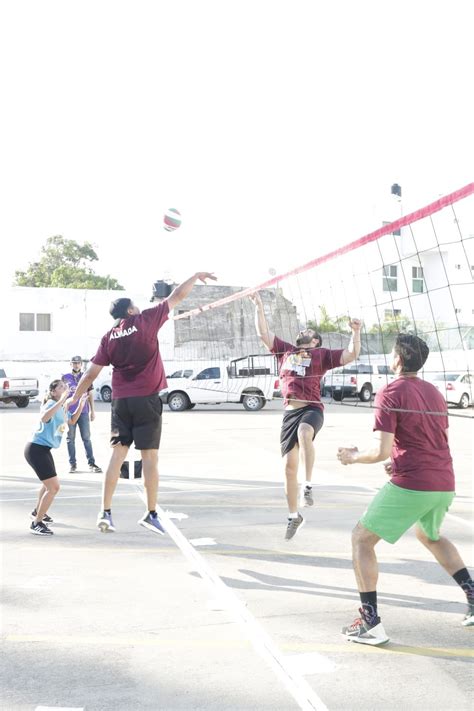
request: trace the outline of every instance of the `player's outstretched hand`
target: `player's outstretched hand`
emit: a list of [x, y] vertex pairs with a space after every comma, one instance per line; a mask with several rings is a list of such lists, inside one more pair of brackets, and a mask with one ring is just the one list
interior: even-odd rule
[[350, 318], [349, 323], [349, 325], [352, 331], [360, 331], [362, 325], [362, 321], [359, 319], [354, 318]]
[[214, 276], [214, 273], [204, 272], [200, 272], [196, 273], [196, 278], [205, 284], [207, 283], [206, 281], [207, 279], [216, 281], [218, 277]]
[[344, 465], [346, 465], [354, 463], [358, 452], [359, 451], [357, 447], [339, 447], [338, 449], [337, 456], [338, 460]]
[[385, 472], [389, 477], [391, 477], [393, 472], [392, 471], [392, 464], [390, 460], [389, 462], [385, 462], [383, 466], [384, 466]]
[[249, 297], [252, 302], [256, 307], [260, 307], [263, 306], [263, 303], [259, 292], [257, 291], [249, 295]]

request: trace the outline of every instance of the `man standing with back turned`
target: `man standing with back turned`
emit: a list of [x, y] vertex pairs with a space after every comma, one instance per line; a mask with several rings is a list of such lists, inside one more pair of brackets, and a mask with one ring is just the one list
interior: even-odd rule
[[170, 296], [157, 305], [142, 312], [127, 298], [120, 298], [111, 303], [110, 313], [115, 320], [113, 328], [104, 335], [97, 352], [79, 383], [73, 397], [68, 400], [68, 405], [76, 402], [96, 378], [104, 366], [113, 365], [112, 386], [111, 457], [104, 479], [102, 508], [96, 525], [102, 532], [115, 531], [111, 513], [112, 499], [120, 473], [121, 466], [132, 443], [141, 451], [144, 479], [148, 510], [138, 523], [144, 527], [162, 535], [165, 531], [156, 511], [158, 487], [158, 450], [160, 445], [162, 404], [158, 393], [167, 385], [157, 337], [158, 331], [168, 318], [170, 310], [188, 296], [197, 280], [206, 283], [207, 279], [216, 280], [212, 273], [198, 272], [173, 290]]
[[432, 384], [417, 377], [417, 373], [423, 366], [429, 354], [428, 344], [415, 335], [401, 333], [397, 337], [392, 353], [392, 369], [398, 377], [379, 391], [375, 399], [375, 429], [377, 440], [373, 447], [364, 451], [355, 448], [340, 447], [337, 456], [343, 465], [380, 462], [392, 457], [385, 469], [391, 478], [374, 498], [352, 533], [353, 564], [361, 602], [360, 615], [352, 624], [343, 628], [342, 632], [349, 641], [371, 645], [383, 644], [389, 641], [378, 614], [376, 589], [378, 577], [378, 567], [374, 547], [381, 539], [393, 544], [416, 523], [416, 536], [465, 593], [468, 605], [467, 612], [462, 622], [464, 626], [474, 625], [474, 583], [455, 546], [438, 532], [455, 494], [455, 480], [448, 440], [448, 419], [445, 399]]

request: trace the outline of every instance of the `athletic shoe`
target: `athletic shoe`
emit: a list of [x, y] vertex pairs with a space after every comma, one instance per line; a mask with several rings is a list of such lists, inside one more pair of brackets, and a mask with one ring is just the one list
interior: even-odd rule
[[291, 540], [296, 534], [299, 529], [305, 524], [305, 520], [299, 512], [297, 518], [290, 518], [289, 517], [285, 536], [285, 540]]
[[42, 522], [32, 522], [30, 528], [30, 532], [35, 535], [48, 536], [54, 535], [52, 531]]
[[99, 514], [97, 521], [97, 526], [101, 532], [105, 533], [106, 532], [115, 532], [115, 528], [112, 519], [111, 514], [104, 511]]
[[98, 466], [95, 464], [91, 465], [89, 465], [89, 468], [90, 472], [97, 473], [102, 473], [102, 469]]
[[[50, 525], [54, 523], [53, 519], [49, 516], [47, 515], [48, 514], [44, 515], [42, 520], [44, 524]], [[36, 508], [31, 512], [30, 517], [32, 520], [36, 520], [37, 515], [37, 511]]]
[[389, 639], [384, 629], [379, 617], [375, 617], [373, 621], [369, 622], [364, 618], [362, 609], [358, 609], [362, 617], [356, 618], [350, 626], [343, 627], [342, 632], [346, 639], [353, 642], [375, 646], [387, 643]]
[[138, 524], [152, 531], [161, 535], [165, 535], [165, 530], [157, 514], [154, 516], [149, 512], [143, 516], [143, 518], [138, 521]]
[[75, 464], [70, 466], [69, 473], [76, 473], [77, 471], [77, 465]]
[[308, 488], [306, 485], [303, 490], [302, 502], [304, 506], [309, 507], [313, 506], [314, 502], [312, 488]]
[[474, 601], [469, 601], [466, 613], [462, 623], [463, 626], [473, 626], [474, 624]]

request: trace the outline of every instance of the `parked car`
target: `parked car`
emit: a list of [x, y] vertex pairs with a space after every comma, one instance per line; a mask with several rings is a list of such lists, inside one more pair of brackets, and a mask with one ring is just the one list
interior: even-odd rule
[[105, 402], [111, 402], [112, 398], [112, 388], [111, 384], [112, 376], [112, 370], [110, 367], [109, 369], [100, 373], [97, 379], [94, 383], [94, 390], [96, 398], [94, 399], [100, 399]]
[[356, 361], [342, 367], [334, 369], [326, 373], [323, 387], [324, 391], [324, 395], [332, 396], [334, 400], [339, 401], [346, 397], [357, 397], [363, 402], [369, 402], [374, 394], [382, 387], [394, 379], [395, 375], [386, 363], [372, 363]]
[[[95, 388], [96, 399], [100, 399], [105, 402], [111, 402], [112, 398], [112, 387], [111, 383], [112, 377], [112, 372], [110, 370], [103, 375], [100, 375], [95, 384], [94, 390]], [[188, 368], [174, 371], [171, 375], [166, 375], [167, 379], [182, 378], [191, 378], [196, 369]]]
[[183, 377], [186, 378], [190, 378], [194, 375], [195, 370], [191, 368], [186, 368], [188, 369], [177, 370], [170, 374], [171, 375], [166, 375], [167, 380], [168, 379], [179, 378]]
[[430, 379], [433, 384], [444, 396], [448, 404], [453, 404], [462, 409], [468, 408], [473, 401], [473, 394], [474, 376], [467, 372], [459, 372], [437, 373]]
[[13, 403], [20, 408], [26, 408], [29, 404], [30, 399], [35, 398], [39, 393], [39, 384], [37, 379], [28, 377], [7, 377], [5, 370], [0, 369], [0, 401], [6, 404]]
[[257, 411], [263, 408], [268, 400], [272, 399], [275, 391], [280, 387], [276, 373], [276, 360], [274, 356], [251, 355], [231, 361], [228, 365], [224, 364], [214, 365], [203, 368], [193, 378], [178, 378], [169, 383], [167, 388], [160, 392], [161, 399], [172, 411], [182, 411], [191, 409], [197, 404], [219, 404], [232, 402], [241, 403], [246, 410]]

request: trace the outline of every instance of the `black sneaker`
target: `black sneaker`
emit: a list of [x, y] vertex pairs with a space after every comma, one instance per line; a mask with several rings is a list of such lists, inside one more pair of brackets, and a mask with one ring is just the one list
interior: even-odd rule
[[30, 532], [35, 535], [48, 536], [54, 535], [52, 531], [42, 522], [32, 522], [30, 528]]
[[296, 534], [300, 528], [304, 525], [305, 521], [302, 515], [298, 513], [298, 518], [288, 518], [288, 522], [285, 536], [285, 540], [291, 540]]
[[384, 630], [380, 617], [376, 617], [370, 622], [364, 617], [362, 609], [358, 609], [362, 617], [356, 618], [352, 624], [343, 628], [342, 633], [347, 640], [358, 643], [375, 646], [387, 643], [389, 639]]
[[309, 487], [305, 486], [303, 490], [302, 502], [304, 506], [309, 507], [313, 506], [314, 505], [314, 501], [313, 496], [312, 487]]
[[102, 469], [98, 466], [95, 464], [90, 464], [89, 467], [90, 472], [97, 473], [102, 473]]
[[[46, 514], [43, 518], [42, 520], [44, 524], [50, 525], [54, 523], [53, 519], [49, 516]], [[36, 508], [31, 512], [30, 517], [33, 521], [36, 520], [37, 515], [37, 511]]]
[[473, 626], [474, 624], [474, 601], [469, 601], [466, 613], [461, 624], [464, 626]]
[[97, 526], [101, 532], [105, 533], [108, 532], [115, 532], [115, 528], [112, 519], [111, 514], [104, 511], [99, 514], [97, 521]]
[[148, 512], [138, 522], [138, 524], [152, 531], [161, 535], [165, 535], [165, 530], [162, 523], [159, 518], [157, 514], [154, 516]]
[[76, 473], [77, 471], [77, 466], [78, 465], [74, 464], [70, 466], [69, 473]]

